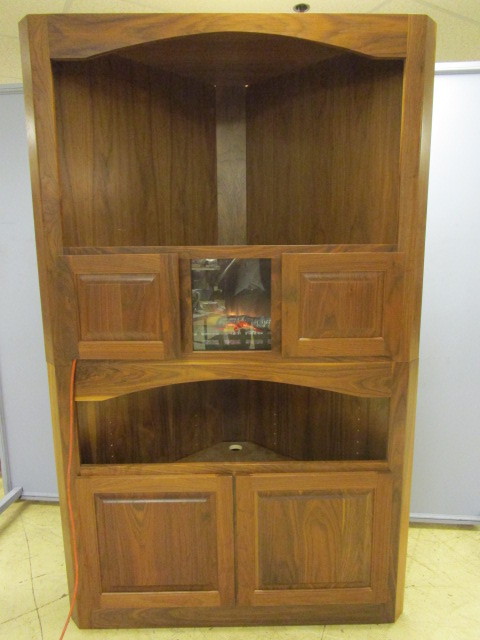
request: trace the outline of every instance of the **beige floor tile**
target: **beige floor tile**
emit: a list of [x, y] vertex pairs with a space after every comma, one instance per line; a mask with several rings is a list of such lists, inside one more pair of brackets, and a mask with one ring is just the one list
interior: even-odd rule
[[22, 514], [29, 506], [22, 503], [14, 503], [0, 518], [0, 574], [2, 578], [0, 582], [0, 624], [15, 619], [36, 609], [33, 592], [31, 577], [31, 569], [30, 552], [25, 534], [22, 518]]
[[31, 577], [29, 558], [18, 562], [12, 562], [6, 565], [4, 570], [2, 566], [2, 576], [6, 576], [0, 582], [0, 623], [15, 619], [24, 614], [35, 611], [36, 607], [34, 599]]
[[[71, 622], [65, 640], [260, 640], [478, 640], [480, 625], [480, 528], [416, 526], [410, 528], [404, 615], [394, 624], [374, 625], [289, 626], [236, 628], [80, 630]], [[70, 605], [66, 591], [66, 582], [60, 519], [58, 505], [15, 502], [0, 518], [0, 640], [42, 640], [59, 638]]]
[[0, 624], [0, 640], [40, 640], [42, 633], [38, 616], [36, 611], [28, 613], [7, 622]]
[[32, 566], [32, 574], [34, 578], [52, 572], [58, 573], [64, 570], [65, 563], [63, 549], [63, 538], [61, 534], [61, 529], [60, 520], [56, 517], [50, 519], [51, 515], [57, 516], [58, 508], [52, 505], [47, 505], [44, 509], [43, 519], [38, 516], [31, 518], [31, 514], [26, 512], [22, 516], [22, 520], [24, 528], [25, 536], [28, 542]]
[[465, 588], [478, 590], [480, 586], [480, 530], [476, 529], [440, 528], [436, 529], [426, 528], [416, 540], [414, 548], [414, 554], [409, 558], [408, 571], [408, 584], [418, 586], [428, 586], [447, 587], [453, 585], [457, 587], [461, 585]]
[[16, 504], [9, 507], [5, 513], [0, 518], [0, 565], [3, 569], [5, 562], [17, 562], [28, 559], [30, 554], [21, 516], [21, 511]]
[[41, 608], [49, 604], [62, 599], [66, 601], [68, 590], [67, 582], [64, 569], [63, 571], [53, 571], [33, 578], [33, 588], [35, 601], [38, 608]]

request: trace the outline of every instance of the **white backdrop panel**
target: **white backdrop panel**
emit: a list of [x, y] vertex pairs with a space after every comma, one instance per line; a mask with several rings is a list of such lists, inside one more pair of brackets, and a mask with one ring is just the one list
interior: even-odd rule
[[[480, 73], [436, 75], [434, 109], [420, 362], [419, 394], [411, 510], [414, 517], [435, 520], [480, 521], [480, 275], [480, 170]], [[0, 373], [3, 395], [5, 436], [11, 468], [10, 485], [23, 486], [25, 496], [49, 498], [57, 494], [35, 257], [32, 214], [22, 94], [18, 93], [0, 93], [0, 292]]]

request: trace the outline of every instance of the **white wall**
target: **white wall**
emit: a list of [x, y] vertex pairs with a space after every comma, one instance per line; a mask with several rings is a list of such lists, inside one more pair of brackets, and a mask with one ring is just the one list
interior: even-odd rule
[[[418, 410], [412, 496], [412, 512], [416, 518], [480, 521], [480, 303], [480, 253], [478, 242], [480, 235], [480, 73], [436, 76], [434, 108], [432, 154], [428, 217]], [[23, 486], [26, 496], [51, 496], [57, 492], [53, 458], [50, 419], [34, 248], [33, 228], [22, 95], [0, 93], [0, 293], [0, 375], [3, 392], [7, 444], [12, 472], [11, 484]]]
[[53, 497], [58, 493], [54, 465], [51, 425], [36, 260], [23, 101], [23, 95], [19, 91], [0, 94], [0, 336], [0, 375], [3, 400], [4, 444], [10, 462], [5, 490], [22, 485], [24, 497]]
[[480, 63], [476, 73], [437, 75], [435, 83], [423, 303], [417, 418], [411, 512], [419, 517], [442, 516], [480, 520]]

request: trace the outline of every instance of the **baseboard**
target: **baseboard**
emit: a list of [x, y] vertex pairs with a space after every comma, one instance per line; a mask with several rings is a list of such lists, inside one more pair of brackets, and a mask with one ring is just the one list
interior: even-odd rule
[[42, 493], [23, 493], [20, 500], [27, 501], [50, 502], [58, 502], [59, 498], [58, 494]]
[[467, 525], [480, 526], [480, 516], [445, 515], [439, 514], [417, 513], [412, 513], [410, 516], [410, 523], [440, 524], [453, 525]]
[[[443, 514], [416, 513], [410, 513], [410, 523], [415, 524], [422, 524], [420, 523], [431, 524], [462, 525], [469, 526], [467, 525], [480, 526], [480, 516], [445, 515]], [[48, 493], [23, 493], [20, 500], [27, 501], [52, 502], [58, 502], [59, 498], [58, 494]]]

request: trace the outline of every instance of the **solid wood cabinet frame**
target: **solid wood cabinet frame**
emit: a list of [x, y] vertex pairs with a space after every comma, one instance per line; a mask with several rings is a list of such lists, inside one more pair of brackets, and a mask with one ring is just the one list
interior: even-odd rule
[[[416, 392], [435, 30], [429, 17], [416, 15], [111, 14], [113, 15], [28, 15], [20, 25], [41, 297], [68, 576], [71, 593], [74, 582], [71, 533], [66, 504], [67, 462], [72, 451], [72, 507], [78, 524], [79, 590], [74, 616], [79, 627], [171, 626], [381, 622], [393, 621], [402, 612]], [[252, 269], [254, 286], [233, 287], [229, 294], [218, 265], [229, 261]], [[70, 374], [73, 360], [78, 360], [75, 382], [75, 437], [70, 443]], [[225, 332], [250, 339], [213, 342], [208, 335]], [[194, 331], [203, 325], [205, 339], [200, 349]], [[260, 259], [269, 261], [268, 282], [260, 268]], [[216, 308], [205, 319], [198, 310]], [[262, 333], [262, 350], [254, 333]]]

